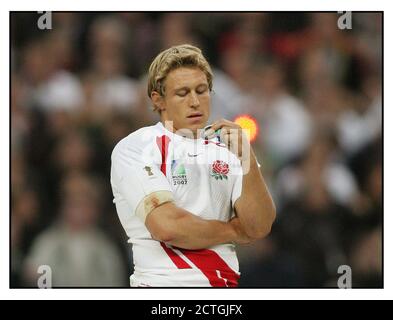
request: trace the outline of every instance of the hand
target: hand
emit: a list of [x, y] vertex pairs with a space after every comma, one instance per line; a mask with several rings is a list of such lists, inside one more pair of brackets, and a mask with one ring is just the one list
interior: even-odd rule
[[222, 119], [217, 121], [212, 124], [211, 128], [206, 131], [205, 135], [209, 138], [213, 137], [216, 131], [220, 129], [220, 138], [223, 143], [227, 146], [229, 150], [237, 156], [241, 161], [248, 160], [250, 157], [250, 145], [249, 141], [245, 132], [239, 125], [226, 119]]
[[242, 226], [239, 218], [237, 217], [233, 217], [229, 222], [230, 224], [234, 229], [237, 235], [237, 237], [234, 242], [241, 245], [251, 244], [255, 239], [252, 238], [247, 235]]

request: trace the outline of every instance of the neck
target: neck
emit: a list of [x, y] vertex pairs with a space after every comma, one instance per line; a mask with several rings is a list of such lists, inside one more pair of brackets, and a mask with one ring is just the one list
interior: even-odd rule
[[191, 139], [197, 139], [198, 137], [197, 130], [193, 130], [188, 128], [178, 128], [174, 125], [173, 121], [169, 120], [165, 120], [162, 118], [161, 117], [161, 122], [164, 127], [169, 131], [180, 136], [185, 137]]

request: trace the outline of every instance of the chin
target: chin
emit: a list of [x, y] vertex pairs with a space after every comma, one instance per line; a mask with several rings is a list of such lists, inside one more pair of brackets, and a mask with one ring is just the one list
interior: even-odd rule
[[197, 131], [198, 129], [202, 129], [206, 126], [205, 122], [199, 122], [201, 123], [189, 125], [188, 128], [193, 131]]
[[187, 118], [186, 123], [187, 123], [187, 127], [192, 128], [201, 128], [205, 127], [206, 123], [207, 122], [205, 118], [194, 118], [196, 119], [191, 118]]

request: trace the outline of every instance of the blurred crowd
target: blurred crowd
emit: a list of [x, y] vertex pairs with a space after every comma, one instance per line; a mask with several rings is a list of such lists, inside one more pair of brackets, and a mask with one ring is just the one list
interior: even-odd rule
[[382, 177], [382, 13], [352, 13], [352, 29], [340, 30], [337, 26], [338, 13], [52, 13], [52, 30], [38, 30], [37, 25], [38, 13], [11, 13], [11, 287], [37, 286], [37, 266], [46, 265], [52, 267], [53, 286], [129, 286], [128, 277], [133, 271], [131, 248], [116, 215], [109, 180], [111, 151], [118, 141], [140, 127], [154, 124], [160, 119], [152, 110], [147, 94], [146, 74], [149, 64], [158, 52], [173, 45], [187, 43], [199, 46], [211, 63], [214, 73], [211, 121], [221, 118], [233, 119], [239, 114], [247, 114], [258, 120], [259, 134], [253, 145], [277, 207], [277, 218], [270, 236], [252, 245], [238, 248], [241, 272], [240, 285], [246, 287], [337, 287], [339, 265], [349, 265], [352, 270], [352, 286], [357, 287], [382, 287], [382, 236], [383, 232]]

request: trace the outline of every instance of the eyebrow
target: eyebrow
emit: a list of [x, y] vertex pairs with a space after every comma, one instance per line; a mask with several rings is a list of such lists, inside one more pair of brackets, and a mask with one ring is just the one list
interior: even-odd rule
[[[178, 88], [174, 88], [174, 92], [175, 91], [187, 90], [191, 89], [187, 86], [185, 86]], [[207, 89], [208, 85], [209, 84], [203, 83], [200, 84], [195, 87], [198, 88], [202, 86], [206, 87]]]
[[183, 86], [184, 87], [176, 88], [175, 87], [174, 91], [189, 90], [189, 87]]

